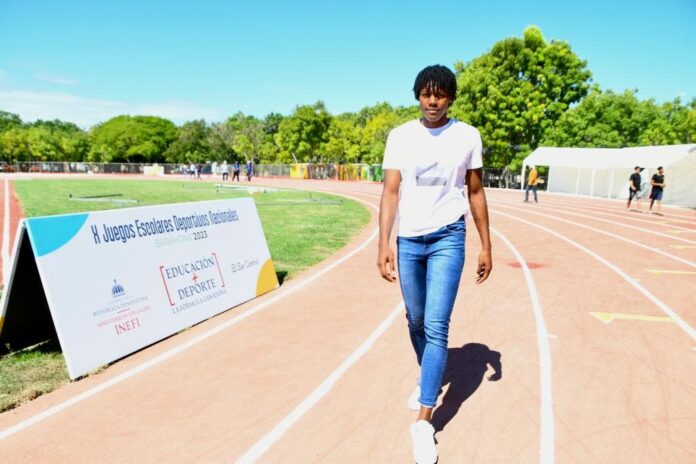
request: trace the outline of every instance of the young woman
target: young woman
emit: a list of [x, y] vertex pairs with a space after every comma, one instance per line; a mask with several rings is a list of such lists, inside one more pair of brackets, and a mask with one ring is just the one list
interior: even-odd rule
[[[476, 284], [484, 282], [491, 272], [492, 263], [487, 204], [482, 183], [482, 143], [478, 129], [448, 117], [448, 110], [456, 95], [456, 79], [452, 71], [442, 65], [425, 67], [417, 76], [413, 89], [423, 117], [403, 124], [391, 131], [388, 137], [383, 164], [385, 176], [379, 216], [380, 232], [377, 264], [382, 277], [391, 283], [396, 280], [394, 254], [389, 243], [392, 227], [398, 211], [397, 253], [399, 279], [406, 309], [410, 337], [421, 369], [420, 383], [408, 403], [410, 408], [419, 410], [417, 421], [410, 427], [414, 458], [417, 464], [432, 464], [438, 460], [434, 439], [434, 429], [430, 423], [440, 390], [447, 357], [449, 323], [464, 264], [466, 225], [465, 218], [470, 209], [482, 243], [482, 250], [478, 257]], [[469, 201], [462, 192], [466, 185]]]

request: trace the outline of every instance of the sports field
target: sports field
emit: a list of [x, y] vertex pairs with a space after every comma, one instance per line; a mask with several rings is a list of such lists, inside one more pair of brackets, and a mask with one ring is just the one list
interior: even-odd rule
[[[478, 236], [469, 222], [466, 264], [451, 325], [449, 361], [445, 388], [434, 416], [441, 463], [552, 463], [687, 463], [696, 458], [696, 302], [693, 291], [696, 274], [696, 218], [693, 211], [666, 207], [664, 217], [625, 212], [621, 202], [540, 194], [540, 204], [524, 204], [519, 191], [489, 190], [494, 270], [484, 285], [474, 286]], [[380, 280], [375, 266], [377, 213], [381, 185], [368, 183], [274, 180], [260, 179], [255, 186], [330, 192], [362, 202], [371, 213], [368, 225], [343, 248], [277, 290], [139, 352], [94, 375], [44, 395], [0, 417], [0, 456], [13, 462], [124, 462], [411, 463], [408, 427], [415, 417], [405, 406], [418, 372], [408, 337], [399, 287]]]

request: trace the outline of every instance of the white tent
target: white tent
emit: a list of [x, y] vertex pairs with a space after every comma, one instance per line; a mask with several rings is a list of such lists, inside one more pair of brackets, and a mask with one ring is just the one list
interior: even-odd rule
[[640, 147], [631, 147], [619, 149], [595, 148], [572, 148], [540, 147], [524, 159], [522, 170], [523, 179], [528, 166], [549, 166], [547, 191], [614, 198], [626, 198], [628, 194], [628, 180], [636, 165], [646, 169], [643, 172], [643, 195], [648, 195], [650, 188], [650, 179], [659, 166], [663, 166], [665, 171], [664, 203], [696, 208], [696, 144]]

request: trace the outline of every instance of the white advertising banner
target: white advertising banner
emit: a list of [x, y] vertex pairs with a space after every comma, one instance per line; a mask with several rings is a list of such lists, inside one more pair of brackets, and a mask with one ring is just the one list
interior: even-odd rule
[[70, 377], [75, 378], [277, 287], [278, 281], [253, 199], [245, 198], [125, 209], [26, 219], [25, 223], [55, 328], [64, 353]]

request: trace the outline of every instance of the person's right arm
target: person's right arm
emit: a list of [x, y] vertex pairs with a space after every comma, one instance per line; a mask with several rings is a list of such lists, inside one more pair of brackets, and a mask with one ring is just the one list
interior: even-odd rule
[[380, 202], [379, 221], [379, 249], [378, 253], [377, 266], [382, 277], [389, 282], [393, 282], [396, 280], [395, 261], [394, 254], [390, 246], [389, 241], [397, 210], [399, 195], [399, 189], [401, 181], [401, 174], [399, 169], [387, 169], [383, 171], [385, 175], [383, 190]]

